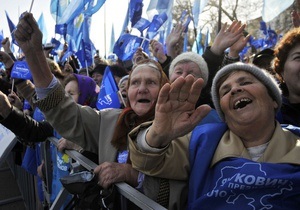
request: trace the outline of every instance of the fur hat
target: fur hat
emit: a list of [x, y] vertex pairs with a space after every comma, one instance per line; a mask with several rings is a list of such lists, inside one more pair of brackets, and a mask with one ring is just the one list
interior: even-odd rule
[[202, 77], [204, 81], [204, 86], [207, 84], [209, 73], [206, 61], [204, 60], [202, 56], [196, 53], [192, 52], [186, 52], [179, 54], [171, 63], [169, 69], [169, 79], [172, 74], [176, 65], [181, 62], [184, 61], [191, 61], [197, 64], [198, 65], [201, 72]]
[[281, 92], [281, 88], [280, 90], [279, 85], [273, 76], [265, 70], [259, 68], [254, 65], [250, 64], [246, 64], [240, 62], [227, 65], [220, 69], [215, 76], [213, 80], [211, 91], [211, 94], [212, 98], [215, 108], [219, 115], [222, 120], [225, 121], [224, 115], [220, 107], [220, 102], [219, 91], [216, 86], [220, 78], [231, 73], [231, 72], [238, 71], [244, 71], [250, 73], [263, 83], [266, 87], [271, 97], [277, 102], [278, 106], [277, 110], [276, 108], [276, 113], [280, 108], [282, 103]]

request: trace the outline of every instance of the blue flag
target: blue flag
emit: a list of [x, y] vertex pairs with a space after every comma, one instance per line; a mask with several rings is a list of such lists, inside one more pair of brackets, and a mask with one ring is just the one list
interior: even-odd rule
[[140, 19], [141, 19], [143, 7], [143, 0], [131, 0], [129, 4], [129, 16], [130, 18], [132, 28]]
[[143, 39], [139, 37], [126, 33], [122, 34], [117, 41], [114, 46], [113, 53], [115, 53], [121, 61], [131, 60], [138, 47], [140, 47], [141, 43], [142, 43]]
[[5, 11], [7, 20], [11, 35], [12, 39], [12, 43], [16, 44], [18, 46], [17, 42], [15, 40], [13, 31], [14, 32], [16, 28], [16, 27], [14, 23], [12, 21], [8, 15], [7, 11]]
[[15, 61], [12, 70], [11, 74], [11, 78], [26, 79], [32, 80], [32, 76], [30, 72], [29, 67], [27, 63], [28, 62], [22, 61]]
[[90, 16], [85, 16], [81, 31], [82, 31], [82, 35], [81, 44], [79, 49], [76, 54], [80, 62], [82, 67], [87, 67], [92, 65], [93, 64], [93, 60], [92, 51], [94, 47], [89, 37], [90, 23]]
[[43, 38], [42, 43], [45, 44], [47, 43], [48, 34], [46, 26], [44, 16], [42, 12], [37, 22], [40, 30], [41, 30], [42, 34], [43, 34]]
[[197, 28], [198, 27], [199, 17], [203, 10], [206, 5], [207, 5], [208, 1], [209, 0], [196, 0], [198, 1], [194, 1], [194, 4], [192, 10], [193, 18], [194, 22], [194, 26]]
[[54, 49], [57, 50], [59, 49], [62, 44], [60, 41], [54, 38], [52, 38], [51, 41], [52, 44], [55, 45]]
[[203, 53], [202, 37], [201, 29], [198, 33], [196, 40], [194, 42], [192, 49], [192, 51], [197, 53], [198, 54], [202, 55]]
[[121, 33], [120, 32], [120, 36], [125, 33], [128, 33], [128, 30], [129, 18], [130, 20], [129, 16], [129, 12], [130, 8], [128, 7], [126, 15], [124, 19], [124, 20]]
[[110, 68], [111, 67], [107, 66], [104, 73], [100, 90], [98, 97], [96, 106], [98, 110], [104, 109], [107, 108], [120, 108], [121, 105], [119, 100], [118, 93], [119, 90], [114, 78], [110, 70]]
[[110, 49], [109, 47], [111, 53], [112, 51], [113, 53], [113, 49], [115, 42], [115, 35], [114, 28], [114, 24], [112, 24], [111, 36], [110, 45]]
[[140, 31], [141, 35], [142, 36], [143, 36], [143, 32], [148, 26], [149, 28], [150, 22], [150, 21], [144, 18], [139, 18], [141, 19], [137, 22], [136, 23], [133, 27], [134, 28], [138, 29]]
[[153, 39], [157, 33], [160, 27], [165, 23], [168, 18], [167, 14], [165, 13], [167, 12], [164, 12], [160, 14], [155, 16], [154, 17], [147, 31], [147, 34], [150, 39]]
[[55, 33], [62, 35], [63, 35], [64, 39], [66, 39], [67, 29], [67, 24], [56, 24], [55, 27]]

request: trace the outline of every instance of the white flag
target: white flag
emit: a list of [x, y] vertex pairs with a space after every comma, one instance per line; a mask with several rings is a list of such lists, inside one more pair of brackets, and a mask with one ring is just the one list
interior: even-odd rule
[[262, 17], [263, 21], [268, 22], [275, 18], [277, 16], [282, 12], [288, 8], [294, 1], [295, 0], [264, 0], [264, 2], [262, 12]]

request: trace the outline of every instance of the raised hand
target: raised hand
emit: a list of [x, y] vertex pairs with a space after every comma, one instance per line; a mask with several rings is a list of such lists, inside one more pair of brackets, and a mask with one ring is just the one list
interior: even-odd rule
[[0, 51], [0, 62], [4, 63], [5, 67], [5, 68], [9, 68], [13, 66], [14, 62], [14, 61], [6, 52]]
[[39, 28], [37, 23], [32, 14], [26, 12], [21, 15], [16, 31], [14, 32], [15, 38], [24, 54], [34, 80], [35, 87], [40, 88], [44, 88], [48, 87], [52, 80], [53, 76], [51, 72], [44, 53], [42, 43], [42, 39], [43, 35]]
[[219, 55], [223, 54], [226, 49], [231, 46], [240, 39], [243, 35], [243, 31], [246, 26], [245, 24], [241, 24], [241, 22], [239, 21], [233, 21], [231, 25], [228, 27], [227, 28], [227, 23], [224, 24], [219, 32], [216, 37], [212, 45], [211, 50], [214, 53], [218, 55]]
[[6, 53], [12, 53], [11, 48], [10, 50], [11, 45], [10, 41], [8, 37], [7, 37], [3, 39], [1, 43], [3, 48]]
[[17, 26], [17, 30], [14, 32], [15, 38], [20, 47], [25, 54], [26, 55], [30, 50], [34, 50], [39, 49], [37, 50], [42, 50], [42, 39], [43, 35], [38, 26], [38, 24], [33, 17], [34, 16], [30, 13], [25, 12], [22, 15]]
[[167, 84], [163, 86], [159, 93], [158, 100], [156, 105], [155, 116], [152, 126], [150, 126], [149, 130], [146, 136], [146, 140], [148, 144], [152, 147], [163, 147], [169, 144], [172, 140], [176, 138], [184, 135], [191, 131], [208, 113], [211, 109], [208, 105], [204, 105], [200, 106], [195, 109], [195, 105], [200, 95], [203, 84], [203, 80], [204, 79], [200, 78], [195, 81], [193, 75], [189, 75], [185, 78], [181, 77], [177, 78], [172, 84]]
[[164, 63], [166, 61], [167, 57], [165, 54], [163, 44], [156, 40], [152, 39], [150, 42], [150, 50], [155, 58], [157, 58], [160, 63]]
[[182, 37], [182, 33], [183, 33], [185, 28], [182, 23], [178, 23], [171, 31], [171, 32], [166, 39], [166, 42], [167, 54], [173, 58], [173, 59], [177, 56], [178, 52], [179, 43], [181, 42]]
[[245, 37], [243, 36], [238, 39], [230, 48], [229, 50], [229, 54], [227, 54], [231, 57], [238, 57], [240, 52], [242, 51], [247, 44], [248, 40], [249, 42], [250, 34], [249, 34]]

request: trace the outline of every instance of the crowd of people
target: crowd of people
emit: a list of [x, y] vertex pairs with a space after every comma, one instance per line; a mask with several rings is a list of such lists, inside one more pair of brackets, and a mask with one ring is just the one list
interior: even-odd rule
[[[224, 24], [211, 45], [205, 49], [203, 55], [182, 51], [182, 34], [185, 29], [181, 23], [176, 24], [169, 35], [164, 50], [164, 44], [154, 39], [149, 42], [151, 57], [142, 48], [138, 48], [132, 59], [130, 67], [122, 65], [121, 61], [111, 62], [96, 55], [92, 67], [79, 69], [73, 56], [64, 62], [57, 63], [49, 58], [49, 52], [42, 47], [42, 34], [32, 14], [25, 12], [20, 19], [14, 34], [16, 40], [30, 69], [33, 80], [11, 79], [10, 74], [16, 59], [10, 49], [10, 42], [7, 37], [2, 43], [4, 51], [0, 51], [0, 61], [4, 63], [5, 69], [0, 86], [0, 123], [16, 134], [27, 149], [23, 159], [23, 167], [38, 178], [38, 183], [45, 181], [44, 166], [40, 152], [40, 143], [52, 135], [59, 139], [58, 147], [53, 147], [51, 156], [53, 180], [51, 203], [56, 198], [61, 187], [58, 179], [72, 173], [71, 165], [64, 156], [65, 149], [74, 149], [91, 159], [98, 165], [94, 170], [99, 186], [104, 189], [110, 189], [115, 183], [125, 182], [168, 209], [297, 209], [300, 203], [300, 148], [298, 143], [300, 132], [300, 73], [300, 30], [297, 26], [286, 33], [273, 49], [267, 49], [255, 55], [251, 62], [245, 63], [238, 55], [248, 43], [250, 36], [243, 33], [246, 25], [234, 20], [230, 25]], [[95, 106], [105, 70], [108, 65], [120, 90], [120, 107], [100, 110]], [[121, 202], [117, 196], [113, 202], [113, 209], [120, 209]], [[36, 158], [35, 166], [29, 166], [27, 159]], [[39, 201], [44, 202], [42, 189], [39, 188]], [[139, 209], [128, 201], [128, 209]]]

